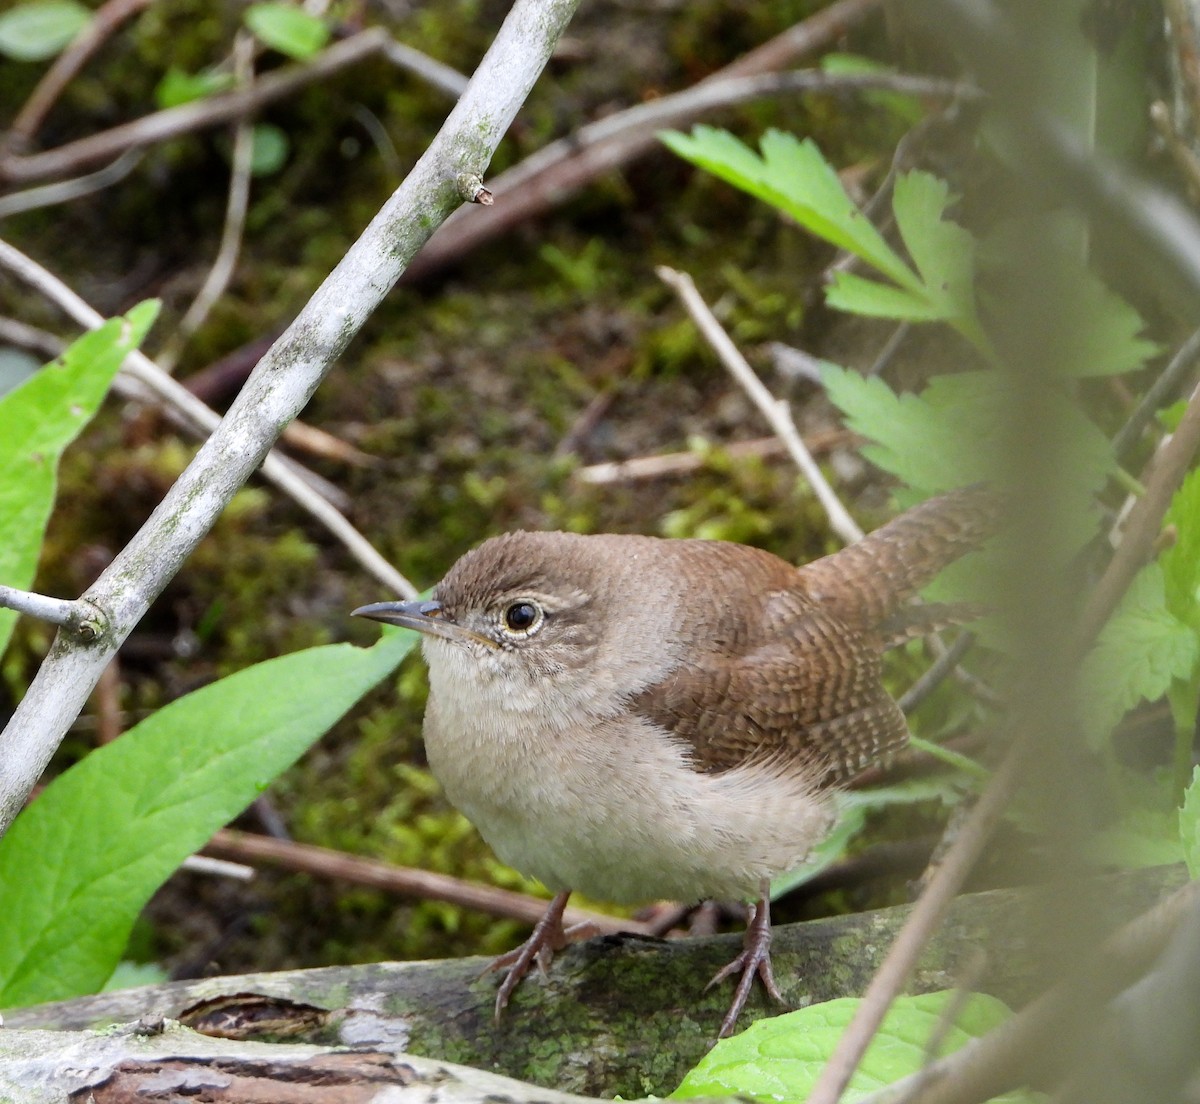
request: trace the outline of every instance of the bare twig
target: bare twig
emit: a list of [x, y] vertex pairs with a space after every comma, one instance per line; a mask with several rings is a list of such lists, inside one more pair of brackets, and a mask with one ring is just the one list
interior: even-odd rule
[[[584, 484], [601, 485], [657, 479], [691, 474], [705, 466], [709, 461], [703, 453], [688, 451], [647, 456], [594, 464], [578, 469], [572, 476]], [[776, 436], [719, 445], [720, 451], [734, 459], [752, 458], [771, 459], [788, 456], [787, 445]], [[857, 435], [842, 428], [817, 431], [806, 435], [805, 444], [812, 455], [826, 454], [837, 448], [852, 446], [858, 439]]]
[[60, 599], [31, 592], [23, 591], [13, 587], [0, 585], [0, 608], [9, 609], [45, 621], [63, 628], [77, 629], [81, 618], [81, 607], [76, 601]]
[[1115, 436], [1112, 443], [1114, 455], [1118, 463], [1123, 460], [1159, 410], [1173, 400], [1184, 381], [1200, 364], [1200, 330], [1196, 330], [1182, 345], [1149, 387], [1131, 415]]
[[[326, 848], [227, 829], [217, 832], [203, 853], [248, 863], [267, 863], [291, 870], [344, 881], [418, 899], [443, 901], [489, 914], [533, 924], [542, 917], [547, 904], [544, 900], [508, 890], [469, 882], [448, 875], [391, 864]], [[621, 932], [651, 934], [650, 926], [641, 922], [577, 909], [567, 909], [567, 925], [583, 922], [594, 923], [602, 934]]]
[[392, 64], [413, 74], [431, 86], [455, 100], [466, 90], [468, 78], [449, 66], [389, 37], [382, 46], [382, 53]]
[[134, 149], [125, 152], [110, 164], [101, 169], [89, 174], [0, 196], [0, 219], [11, 215], [64, 203], [109, 187], [123, 179], [139, 164], [144, 155], [144, 150]]
[[1138, 978], [1164, 949], [1181, 920], [1200, 905], [1200, 882], [1191, 882], [1122, 928], [1104, 942], [1074, 976], [1055, 985], [999, 1028], [865, 1099], [863, 1104], [897, 1104], [914, 1098], [918, 1090], [921, 1104], [974, 1104], [1003, 1094], [1021, 1084], [1034, 1072], [1038, 1057], [1045, 1058], [1064, 1023], [1083, 1015], [1094, 1018], [1101, 1003]]
[[60, 354], [67, 346], [67, 342], [53, 334], [10, 317], [0, 317], [0, 341], [25, 350], [47, 360], [52, 359]]
[[787, 403], [774, 397], [758, 378], [706, 304], [688, 275], [661, 265], [656, 270], [657, 275], [677, 293], [705, 339], [715, 351], [722, 363], [768, 421], [772, 428], [785, 443], [792, 458], [809, 483], [829, 518], [832, 529], [846, 543], [854, 543], [864, 535], [829, 484], [799, 434]]
[[629, 163], [658, 145], [657, 133], [665, 127], [682, 126], [713, 111], [759, 98], [787, 93], [846, 93], [883, 87], [943, 99], [971, 95], [970, 87], [954, 81], [892, 74], [836, 74], [807, 70], [751, 76], [710, 78], [685, 91], [640, 104], [590, 124], [536, 152], [517, 165], [488, 182], [497, 207], [484, 218], [474, 217], [470, 211], [457, 213], [434, 238], [406, 274], [407, 283], [424, 279], [513, 227], [563, 203], [581, 187], [613, 168]]
[[[303, 469], [287, 458], [270, 452], [261, 463], [264, 476], [287, 494], [343, 543], [359, 563], [383, 584], [402, 594], [416, 595], [416, 588], [382, 557], [336, 508], [330, 501], [314, 491], [309, 481], [299, 474]], [[214, 431], [221, 422], [221, 418], [180, 384], [164, 373], [143, 353], [135, 351], [126, 358], [121, 373], [178, 411], [206, 434]], [[103, 324], [104, 318], [51, 273], [6, 242], [0, 240], [0, 265], [12, 271], [55, 303], [84, 328], [93, 329]]]
[[94, 13], [73, 41], [58, 56], [43, 76], [13, 122], [0, 149], [0, 157], [12, 150], [21, 150], [27, 147], [65, 87], [78, 73], [99, 48], [121, 24], [149, 5], [154, 0], [107, 0]]
[[1106, 622], [1137, 572], [1149, 560], [1165, 514], [1200, 445], [1200, 384], [1193, 391], [1178, 427], [1160, 451], [1143, 495], [1133, 507], [1126, 522], [1122, 538], [1100, 580], [1089, 597], [1081, 621], [1082, 646], [1087, 647]]
[[[162, 371], [171, 374], [187, 341], [200, 327], [228, 285], [238, 260], [249, 199], [254, 136], [254, 127], [250, 117], [242, 117], [235, 126], [229, 192], [221, 239], [216, 257], [200, 289], [172, 335], [156, 359]], [[242, 91], [251, 84], [253, 77], [254, 38], [244, 30], [235, 36], [233, 51], [236, 86]]]
[[1030, 745], [1031, 728], [1019, 728], [1010, 748], [941, 864], [914, 905], [908, 919], [867, 988], [850, 1025], [846, 1028], [808, 1097], [808, 1104], [837, 1104], [864, 1051], [878, 1029], [895, 995], [904, 987], [924, 946], [946, 913], [1015, 792]]
[[0, 159], [0, 180], [24, 182], [70, 175], [133, 148], [142, 148], [182, 134], [243, 118], [315, 81], [320, 80], [383, 50], [390, 38], [383, 28], [371, 28], [335, 44], [308, 62], [265, 75], [247, 89], [226, 93], [163, 110], [47, 151], [21, 156], [11, 154]]
[[901, 710], [907, 714], [917, 708], [955, 668], [974, 642], [974, 635], [968, 632], [963, 632], [955, 640], [953, 644], [942, 652], [924, 673], [898, 700]]
[[[327, 372], [433, 231], [459, 202], [453, 178], [462, 171], [484, 175], [490, 158], [544, 66], [561, 31], [574, 13], [575, 0], [516, 0], [467, 89], [412, 171], [251, 375], [220, 424], [145, 523], [83, 596], [102, 610], [108, 630], [88, 649], [73, 648], [59, 638], [0, 736], [0, 830], [6, 830], [80, 710], [105, 665], [270, 450], [282, 428], [304, 408]], [[152, 377], [164, 387], [160, 372]]]

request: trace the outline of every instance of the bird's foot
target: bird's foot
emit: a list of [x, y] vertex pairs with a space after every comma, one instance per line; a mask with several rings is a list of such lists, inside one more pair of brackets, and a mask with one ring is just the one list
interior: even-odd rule
[[556, 895], [526, 941], [516, 948], [497, 957], [483, 970], [484, 975], [499, 970], [507, 971], [498, 990], [495, 1005], [495, 1018], [497, 1023], [513, 992], [535, 964], [544, 976], [555, 954], [570, 943], [596, 934], [595, 925], [585, 922], [564, 929], [562, 918], [571, 891], [567, 890]]
[[718, 1033], [718, 1039], [731, 1035], [757, 976], [770, 996], [780, 1004], [787, 1004], [774, 979], [770, 956], [770, 948], [772, 935], [769, 906], [769, 889], [766, 886], [757, 905], [753, 906], [753, 913], [746, 929], [743, 950], [736, 958], [718, 972], [707, 985], [705, 991], [734, 974], [740, 975], [729, 1010], [723, 1020]]

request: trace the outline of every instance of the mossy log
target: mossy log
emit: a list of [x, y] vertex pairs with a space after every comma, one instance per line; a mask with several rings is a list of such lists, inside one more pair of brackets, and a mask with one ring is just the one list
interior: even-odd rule
[[[726, 986], [704, 991], [704, 983], [739, 950], [738, 935], [668, 941], [609, 936], [574, 946], [558, 956], [546, 977], [531, 974], [498, 1024], [493, 1021], [494, 976], [479, 976], [487, 961], [479, 958], [339, 967], [205, 979], [114, 992], [5, 1013], [7, 1028], [77, 1031], [159, 1017], [193, 1023], [199, 1018], [256, 1021], [262, 1036], [316, 1044], [372, 1047], [465, 1065], [570, 1093], [636, 1098], [668, 1093], [710, 1045], [730, 995]], [[1046, 969], [1026, 952], [1044, 916], [1044, 895], [1016, 889], [968, 895], [958, 899], [928, 948], [909, 991], [922, 992], [954, 986], [985, 948], [988, 962], [973, 986], [1018, 1007], [1046, 986]], [[786, 999], [793, 1007], [861, 993], [908, 915], [906, 906], [778, 927], [774, 945], [775, 974]], [[1169, 867], [1103, 878], [1099, 892], [1114, 926], [1142, 912], [1186, 880], [1181, 867]], [[742, 1025], [777, 1010], [757, 993], [743, 1015]], [[11, 1073], [0, 1058], [0, 1086]]]

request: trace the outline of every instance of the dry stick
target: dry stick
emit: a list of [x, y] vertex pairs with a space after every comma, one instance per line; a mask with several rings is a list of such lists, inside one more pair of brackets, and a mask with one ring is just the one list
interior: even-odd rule
[[76, 632], [80, 623], [80, 612], [78, 604], [74, 601], [60, 599], [8, 586], [0, 585], [0, 607], [16, 611]]
[[774, 431], [784, 442], [792, 458], [812, 487], [827, 515], [834, 531], [846, 544], [855, 543], [864, 535], [826, 480], [799, 434], [787, 403], [774, 397], [758, 378], [699, 294], [690, 276], [664, 266], [655, 269], [657, 275], [676, 292], [703, 336], [717, 354], [722, 363], [768, 421]]
[[1031, 1055], [1044, 1050], [1061, 1026], [1079, 1009], [1079, 993], [1086, 988], [1089, 1009], [1094, 1009], [1140, 977], [1165, 948], [1181, 919], [1200, 905], [1200, 882], [1192, 881], [1106, 939], [1092, 959], [1067, 980], [1057, 983], [999, 1028], [913, 1074], [869, 1096], [861, 1104], [897, 1104], [919, 1097], [921, 1104], [975, 1104], [1011, 1090], [1023, 1077], [1018, 1071]]
[[[221, 240], [216, 257], [200, 289], [169, 340], [156, 358], [159, 367], [169, 375], [173, 372], [183, 348], [190, 337], [204, 322], [212, 308], [228, 286], [238, 259], [249, 200], [254, 137], [254, 129], [249, 117], [243, 116], [235, 127], [229, 191]], [[253, 80], [254, 40], [248, 32], [240, 32], [235, 36], [233, 52], [236, 84], [243, 91]]]
[[87, 24], [48, 69], [13, 122], [3, 142], [4, 151], [26, 148], [65, 87], [78, 73], [99, 48], [123, 22], [137, 14], [155, 0], [109, 0], [94, 12]]
[[288, 67], [260, 78], [251, 88], [227, 93], [166, 109], [50, 150], [24, 156], [10, 155], [0, 159], [0, 181], [24, 182], [70, 175], [94, 164], [105, 161], [131, 148], [140, 148], [199, 129], [223, 124], [256, 112], [264, 106], [290, 95], [299, 89], [384, 50], [389, 38], [383, 28], [371, 28], [335, 44], [308, 62]]
[[1113, 452], [1118, 463], [1122, 462], [1127, 454], [1158, 411], [1174, 397], [1184, 378], [1195, 370], [1200, 361], [1200, 330], [1196, 330], [1185, 341], [1147, 390], [1143, 398], [1113, 439]]
[[[546, 902], [528, 895], [490, 886], [471, 883], [448, 875], [395, 865], [326, 848], [223, 828], [215, 834], [202, 853], [247, 863], [269, 863], [293, 871], [342, 880], [408, 897], [443, 901], [489, 914], [533, 924], [545, 914]], [[577, 909], [568, 909], [564, 919], [568, 925], [583, 922], [594, 923], [602, 935], [624, 932], [651, 935], [651, 925], [630, 919], [621, 919]]]
[[496, 213], [487, 220], [456, 214], [437, 233], [405, 277], [409, 281], [421, 280], [512, 227], [561, 204], [576, 190], [605, 171], [636, 159], [656, 145], [655, 131], [665, 125], [680, 125], [715, 107], [731, 102], [718, 96], [715, 101], [688, 99], [711, 84], [728, 84], [731, 90], [736, 78], [752, 77], [778, 70], [828, 45], [880, 6], [882, 0], [841, 0], [805, 19], [701, 82], [695, 89], [656, 100], [655, 105], [674, 105], [674, 112], [652, 121], [643, 116], [644, 104], [591, 125], [545, 148], [490, 182], [494, 194], [503, 201]]
[[460, 201], [455, 178], [464, 173], [481, 174], [544, 67], [556, 41], [575, 10], [575, 0], [515, 0], [466, 90], [417, 163], [250, 376], [223, 419], [144, 524], [83, 596], [101, 609], [104, 617], [103, 633], [93, 645], [81, 649], [60, 634], [0, 736], [0, 831], [6, 830], [83, 705], [101, 671], [270, 450], [283, 426], [305, 407], [332, 366], [438, 224]]
[[1089, 643], [1108, 619], [1136, 573], [1150, 558], [1161, 527], [1162, 520], [1200, 445], [1200, 384], [1191, 393], [1184, 415], [1175, 431], [1161, 448], [1156, 462], [1145, 485], [1145, 492], [1130, 512], [1121, 541], [1083, 610], [1081, 636]]
[[638, 105], [588, 125], [542, 149], [488, 183], [497, 201], [496, 211], [481, 219], [469, 211], [456, 213], [434, 237], [406, 274], [406, 282], [424, 279], [460, 259], [466, 253], [514, 227], [561, 204], [597, 176], [625, 164], [658, 147], [657, 133], [665, 127], [681, 126], [718, 109], [760, 98], [792, 92], [840, 94], [871, 89], [888, 89], [919, 96], [949, 98], [973, 95], [972, 87], [945, 79], [894, 74], [837, 74], [806, 70], [753, 76], [710, 78], [687, 90]]
[[[705, 466], [710, 460], [703, 452], [688, 451], [638, 457], [589, 465], [576, 470], [572, 477], [580, 482], [592, 485], [602, 485], [658, 479], [691, 474]], [[787, 455], [787, 445], [776, 436], [727, 443], [717, 446], [722, 454], [734, 459], [750, 458], [771, 459]], [[841, 427], [809, 433], [805, 443], [814, 455], [828, 453], [836, 448], [849, 446], [860, 440], [853, 432]]]
[[[359, 563], [383, 585], [403, 595], [416, 597], [417, 589], [385, 560], [329, 501], [317, 493], [300, 474], [300, 465], [271, 451], [262, 462], [263, 475], [327, 528], [343, 544]], [[121, 371], [208, 434], [220, 424], [221, 418], [176, 381], [164, 373], [143, 353], [135, 350], [126, 357]], [[104, 323], [104, 318], [56, 277], [6, 242], [0, 239], [0, 265], [9, 269], [52, 301], [86, 329], [95, 329]]]
[[42, 185], [0, 196], [0, 219], [19, 213], [64, 203], [105, 189], [123, 180], [141, 161], [144, 156], [144, 150], [133, 149], [127, 151], [108, 165], [95, 172], [46, 185]]
[[[809, 1097], [808, 1104], [836, 1104], [891, 1003], [908, 980], [922, 950], [966, 876], [1015, 789], [1031, 746], [1029, 734], [1034, 728], [1018, 720], [1014, 725], [1015, 735], [1007, 755], [926, 888], [863, 997], [854, 1018], [843, 1035]], [[1171, 500], [1200, 445], [1200, 387], [1196, 388], [1175, 434], [1163, 448], [1140, 501], [1130, 515], [1122, 540], [1084, 609], [1077, 637], [1078, 658], [1086, 652], [1148, 555]]]

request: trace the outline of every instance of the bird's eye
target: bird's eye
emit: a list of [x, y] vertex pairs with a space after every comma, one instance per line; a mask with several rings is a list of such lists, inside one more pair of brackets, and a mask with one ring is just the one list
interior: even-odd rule
[[541, 609], [536, 605], [527, 601], [518, 601], [508, 606], [504, 613], [504, 620], [506, 625], [511, 631], [524, 633], [529, 631], [539, 623], [543, 615]]

